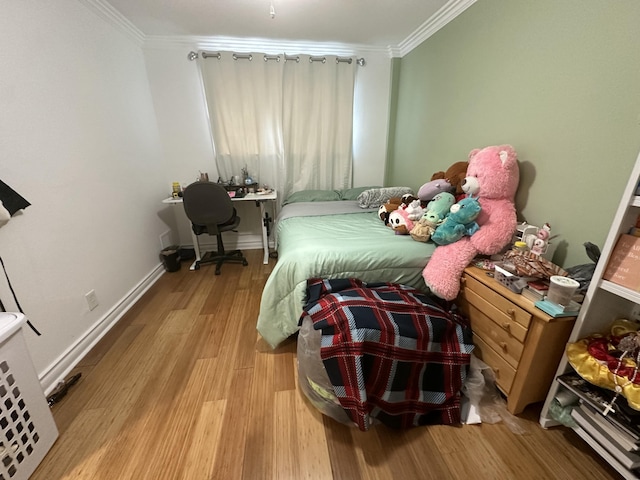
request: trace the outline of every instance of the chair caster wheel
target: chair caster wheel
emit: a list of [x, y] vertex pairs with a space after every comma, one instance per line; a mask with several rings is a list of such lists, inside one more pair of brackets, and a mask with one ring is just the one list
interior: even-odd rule
[[247, 266], [248, 264], [248, 263], [245, 259], [242, 263], [243, 266]]
[[200, 268], [200, 263], [196, 263], [194, 267], [195, 270], [199, 270]]

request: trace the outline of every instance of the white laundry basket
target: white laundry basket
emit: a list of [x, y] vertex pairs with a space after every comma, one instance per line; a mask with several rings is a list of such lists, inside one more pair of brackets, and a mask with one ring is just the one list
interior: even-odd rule
[[22, 328], [26, 321], [24, 314], [0, 312], [0, 480], [26, 480], [35, 470], [57, 438], [58, 432], [27, 348], [23, 335]]

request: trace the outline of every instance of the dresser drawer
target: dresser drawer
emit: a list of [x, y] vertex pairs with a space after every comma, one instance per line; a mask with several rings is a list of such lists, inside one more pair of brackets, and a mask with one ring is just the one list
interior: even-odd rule
[[503, 393], [508, 396], [512, 386], [516, 372], [516, 370], [512, 367], [497, 353], [475, 333], [473, 335], [473, 342], [475, 346], [473, 351], [474, 355], [491, 367], [492, 370], [496, 378], [496, 383]]
[[508, 363], [516, 370], [524, 347], [523, 343], [513, 336], [507, 331], [500, 327], [474, 306], [470, 304], [469, 309], [469, 315], [472, 331], [478, 336], [495, 351]]
[[[497, 307], [478, 295], [474, 290], [469, 289], [465, 289], [465, 303], [464, 310], [466, 315], [472, 320], [474, 315], [482, 315], [492, 321], [496, 326], [522, 343], [525, 342], [528, 330], [522, 324], [518, 322], [510, 315], [506, 314]], [[515, 311], [518, 307], [511, 304], [511, 308]], [[474, 313], [472, 315], [472, 308]]]
[[526, 329], [530, 326], [532, 315], [525, 310], [490, 288], [484, 285], [477, 280], [469, 276], [465, 276], [465, 281], [464, 283], [466, 300], [477, 308], [499, 325], [504, 325], [516, 323]]

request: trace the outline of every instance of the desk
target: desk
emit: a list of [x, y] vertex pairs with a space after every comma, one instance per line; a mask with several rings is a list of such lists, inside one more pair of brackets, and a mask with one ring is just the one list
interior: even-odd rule
[[[249, 193], [244, 196], [239, 198], [235, 197], [230, 198], [233, 202], [246, 201], [254, 201], [260, 209], [261, 224], [262, 232], [262, 241], [264, 252], [263, 264], [268, 264], [269, 255], [268, 236], [268, 226], [269, 218], [265, 208], [265, 202], [269, 201], [274, 202], [277, 198], [277, 191], [274, 190], [265, 194]], [[191, 234], [196, 257], [195, 261], [190, 268], [195, 270], [195, 263], [201, 259], [201, 254], [199, 250], [197, 237], [191, 228]], [[175, 205], [183, 203], [183, 199], [181, 197], [177, 198], [168, 198], [163, 200], [161, 203]]]

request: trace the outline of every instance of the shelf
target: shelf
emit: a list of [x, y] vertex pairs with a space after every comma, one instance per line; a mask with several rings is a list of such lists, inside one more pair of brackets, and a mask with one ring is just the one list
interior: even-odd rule
[[579, 426], [572, 428], [579, 436], [611, 466], [617, 471], [626, 479], [633, 480], [638, 478], [633, 472], [627, 469], [610, 453], [601, 445], [587, 432]]
[[600, 288], [621, 297], [633, 302], [640, 305], [640, 292], [635, 291], [612, 282], [606, 280], [602, 280], [599, 285]]
[[[582, 308], [570, 337], [572, 342], [596, 332], [608, 331], [612, 321], [618, 318], [637, 318], [640, 308], [640, 291], [628, 288], [603, 278], [621, 235], [627, 233], [637, 222], [639, 217], [640, 197], [638, 189], [640, 184], [640, 153], [630, 174], [602, 250], [601, 259], [596, 265]], [[636, 479], [636, 472], [624, 468], [623, 464], [602, 445], [598, 441], [596, 432], [589, 432], [577, 426], [575, 432], [625, 478]], [[549, 413], [550, 407], [558, 391], [564, 387], [557, 381], [551, 386], [540, 416], [540, 424], [545, 428], [559, 424]], [[557, 368], [556, 377], [571, 371], [566, 354]]]

